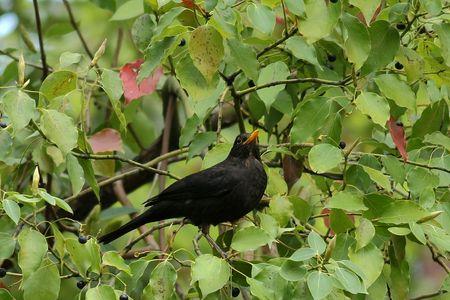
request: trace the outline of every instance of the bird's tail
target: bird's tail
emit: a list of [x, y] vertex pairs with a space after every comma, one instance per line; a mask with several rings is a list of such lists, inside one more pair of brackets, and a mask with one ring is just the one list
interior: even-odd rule
[[176, 217], [171, 215], [170, 209], [166, 209], [165, 207], [161, 206], [157, 206], [155, 205], [140, 215], [134, 218], [127, 223], [123, 225], [116, 230], [106, 234], [98, 238], [99, 243], [107, 244], [129, 232], [147, 223], [161, 220], [169, 218]]

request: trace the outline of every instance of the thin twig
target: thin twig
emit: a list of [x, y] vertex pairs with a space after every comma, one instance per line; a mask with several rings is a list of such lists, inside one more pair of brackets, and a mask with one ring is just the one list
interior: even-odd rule
[[177, 180], [181, 179], [177, 176], [167, 171], [160, 170], [132, 160], [116, 155], [104, 155], [85, 153], [72, 152], [73, 155], [78, 157], [81, 158], [93, 160], [116, 160], [124, 162], [138, 167], [142, 169], [162, 175], [165, 175]]
[[450, 274], [450, 268], [447, 264], [446, 260], [445, 259], [434, 247], [431, 243], [428, 240], [426, 244], [430, 251], [432, 255], [432, 259], [437, 263], [444, 269], [447, 274]]
[[49, 72], [48, 65], [47, 66], [46, 56], [44, 48], [43, 38], [41, 22], [40, 17], [38, 1], [37, 0], [33, 0], [34, 10], [35, 12], [36, 26], [38, 34], [40, 51], [42, 64], [42, 72], [43, 70], [42, 80], [44, 80], [47, 76]]
[[410, 298], [410, 300], [417, 300], [428, 299], [436, 297], [444, 294], [448, 292], [449, 291], [443, 290], [439, 290], [433, 293], [419, 296], [418, 297]]
[[255, 91], [258, 90], [275, 86], [284, 84], [307, 83], [314, 83], [327, 85], [338, 86], [342, 86], [346, 84], [348, 80], [348, 78], [338, 81], [332, 81], [323, 79], [315, 78], [292, 78], [294, 79], [290, 79], [275, 81], [271, 82], [257, 86], [255, 86], [242, 90], [236, 92], [237, 96], [242, 96]]
[[157, 230], [170, 226], [179, 224], [184, 223], [186, 223], [183, 218], [178, 220], [171, 220], [160, 223], [154, 226], [129, 243], [122, 251], [122, 255], [130, 251], [133, 246], [141, 240], [145, 238], [146, 236], [151, 234]]
[[67, 0], [63, 0], [63, 2], [65, 6], [68, 13], [70, 22], [72, 26], [76, 32], [81, 42], [86, 53], [87, 53], [91, 60], [95, 57], [94, 56], [90, 50], [76, 22], [70, 5], [68, 1]]
[[[1, 50], [0, 51], [0, 55], [3, 55], [8, 57], [14, 60], [15, 61], [19, 61], [19, 58], [5, 51]], [[25, 65], [38, 69], [43, 70], [43, 66], [41, 65], [35, 64], [33, 63], [25, 62]], [[51, 67], [47, 66], [49, 71], [52, 71], [53, 69]]]
[[112, 66], [114, 67], [118, 66], [120, 52], [122, 47], [123, 35], [123, 29], [121, 28], [118, 29], [117, 41], [115, 50], [113, 58]]
[[220, 135], [221, 131], [223, 114], [222, 108], [223, 110], [223, 105], [225, 97], [228, 91], [228, 87], [226, 87], [221, 96], [219, 100], [218, 108], [218, 112], [217, 129], [217, 141], [219, 142]]

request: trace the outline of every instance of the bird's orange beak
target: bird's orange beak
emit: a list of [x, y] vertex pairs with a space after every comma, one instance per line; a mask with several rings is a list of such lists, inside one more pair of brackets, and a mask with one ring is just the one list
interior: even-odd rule
[[254, 141], [258, 138], [259, 132], [260, 131], [256, 130], [254, 131], [253, 131], [246, 141], [242, 144], [248, 144]]

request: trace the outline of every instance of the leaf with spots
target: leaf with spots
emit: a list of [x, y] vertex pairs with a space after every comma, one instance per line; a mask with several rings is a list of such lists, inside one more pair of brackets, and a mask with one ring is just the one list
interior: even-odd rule
[[219, 32], [212, 26], [205, 25], [195, 29], [191, 34], [189, 45], [189, 52], [194, 64], [209, 82], [215, 73], [216, 73], [224, 55], [223, 39]]

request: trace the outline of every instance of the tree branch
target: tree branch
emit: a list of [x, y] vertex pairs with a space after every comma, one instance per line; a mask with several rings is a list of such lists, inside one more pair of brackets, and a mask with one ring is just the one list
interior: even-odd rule
[[118, 156], [119, 155], [104, 155], [85, 153], [72, 152], [73, 155], [80, 158], [95, 160], [116, 160], [128, 163], [129, 164], [136, 166], [147, 171], [153, 172], [161, 175], [165, 175], [177, 180], [181, 179], [177, 176], [167, 171], [157, 169], [149, 166], [145, 164], [142, 164], [133, 160]]
[[70, 5], [68, 1], [67, 0], [63, 0], [63, 2], [65, 6], [68, 13], [70, 22], [72, 26], [76, 32], [81, 42], [86, 53], [87, 53], [91, 60], [95, 57], [94, 56], [90, 50], [78, 26], [76, 22]]
[[289, 79], [271, 82], [257, 86], [255, 86], [242, 90], [236, 92], [237, 96], [242, 96], [255, 91], [258, 90], [284, 84], [306, 83], [311, 82], [309, 83], [314, 83], [327, 85], [338, 86], [344, 86], [348, 80], [348, 78], [345, 79], [340, 81], [332, 81], [323, 79], [315, 78], [296, 78], [292, 79]]
[[36, 26], [38, 34], [40, 51], [42, 64], [42, 72], [43, 70], [42, 80], [44, 80], [47, 76], [49, 72], [48, 65], [47, 66], [46, 56], [44, 48], [43, 39], [42, 29], [40, 17], [39, 8], [37, 0], [33, 0], [34, 10], [35, 12]]

